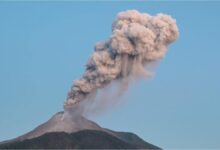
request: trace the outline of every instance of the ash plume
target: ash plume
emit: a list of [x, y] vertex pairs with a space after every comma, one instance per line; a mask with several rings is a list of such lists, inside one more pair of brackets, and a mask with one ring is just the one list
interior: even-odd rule
[[127, 80], [129, 84], [129, 77], [144, 77], [148, 78], [151, 73], [151, 70], [147, 68], [150, 64], [157, 62], [164, 57], [167, 51], [168, 45], [176, 40], [179, 34], [176, 22], [172, 17], [164, 14], [157, 14], [156, 16], [152, 16], [148, 14], [139, 12], [135, 10], [129, 10], [124, 12], [120, 12], [113, 23], [112, 28], [112, 35], [106, 41], [97, 43], [94, 51], [87, 63], [85, 71], [81, 79], [75, 81], [70, 90], [64, 105], [65, 110], [71, 109], [75, 104], [84, 100], [88, 98], [89, 95], [96, 93], [97, 90], [105, 87], [114, 81], [121, 80]]

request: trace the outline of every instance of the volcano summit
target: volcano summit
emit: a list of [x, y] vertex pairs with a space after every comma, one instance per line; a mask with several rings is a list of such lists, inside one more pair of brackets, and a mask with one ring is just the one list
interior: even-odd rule
[[78, 116], [72, 117], [71, 115], [66, 117], [62, 120], [63, 112], [59, 112], [46, 122], [39, 126], [33, 130], [23, 135], [11, 140], [5, 141], [0, 143], [0, 149], [59, 149], [57, 148], [64, 149], [123, 149], [160, 149], [160, 148], [144, 141], [136, 135], [132, 133], [122, 132], [118, 132], [103, 128], [98, 125], [94, 122], [87, 119], [82, 116]]

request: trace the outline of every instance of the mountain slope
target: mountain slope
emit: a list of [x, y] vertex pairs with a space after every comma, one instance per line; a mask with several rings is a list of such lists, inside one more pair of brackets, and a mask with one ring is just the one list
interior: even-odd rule
[[58, 112], [47, 121], [44, 123], [40, 125], [33, 130], [25, 134], [14, 139], [13, 140], [17, 141], [21, 141], [25, 139], [31, 139], [42, 135], [46, 133], [55, 132], [62, 132], [71, 133], [86, 129], [91, 130], [103, 130], [103, 128], [102, 128], [94, 122], [89, 120], [82, 116], [73, 116], [66, 114], [63, 113], [65, 112]]
[[[68, 134], [69, 133], [59, 132], [47, 133], [39, 137], [18, 142], [18, 141], [1, 144], [0, 147], [2, 149], [159, 149], [158, 147], [151, 145], [153, 144], [145, 143], [147, 142], [141, 144], [138, 142], [129, 142], [129, 140], [126, 141], [116, 137], [106, 132], [93, 130], [82, 130], [84, 131], [79, 131], [74, 133]], [[126, 133], [123, 133], [123, 136], [126, 137]], [[129, 134], [128, 137], [130, 136]]]
[[142, 148], [147, 146], [149, 150], [150, 149], [162, 149], [160, 148], [155, 146], [145, 141], [139, 137], [135, 134], [134, 133], [122, 132], [118, 132], [112, 131], [118, 138], [129, 143], [138, 146], [136, 147], [140, 147]]
[[103, 148], [107, 149], [110, 148], [118, 148], [122, 149], [127, 148], [140, 148], [157, 149], [159, 148], [146, 142], [133, 133], [122, 132], [118, 132], [103, 128], [94, 122], [89, 120], [84, 117], [80, 115], [74, 115], [62, 112], [57, 113], [50, 119], [33, 130], [23, 135], [11, 140], [0, 142], [0, 148], [23, 148], [21, 149], [29, 148], [33, 149], [34, 148], [52, 148], [50, 149], [63, 148], [61, 149], [70, 148]]

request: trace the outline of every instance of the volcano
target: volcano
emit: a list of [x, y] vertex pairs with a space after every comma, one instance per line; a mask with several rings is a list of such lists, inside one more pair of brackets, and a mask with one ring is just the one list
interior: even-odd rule
[[75, 116], [67, 115], [66, 114], [64, 118], [64, 112], [59, 112], [50, 119], [33, 130], [23, 135], [11, 140], [0, 142], [0, 149], [160, 149], [160, 148], [151, 144], [146, 142], [136, 135], [132, 133], [124, 132], [118, 132], [103, 128], [94, 122], [89, 120], [82, 116]]

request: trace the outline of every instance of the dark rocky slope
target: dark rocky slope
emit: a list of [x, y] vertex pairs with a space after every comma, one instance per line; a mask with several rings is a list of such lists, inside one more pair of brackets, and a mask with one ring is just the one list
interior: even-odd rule
[[28, 139], [21, 141], [14, 141], [1, 144], [0, 147], [2, 149], [159, 149], [159, 148], [155, 146], [144, 141], [134, 134], [130, 133], [124, 133], [126, 132], [120, 133], [118, 131], [118, 137], [112, 135], [106, 132], [94, 130], [82, 130], [71, 134], [63, 132], [57, 132], [47, 133], [39, 137], [34, 138], [32, 139]]
[[44, 123], [40, 125], [33, 130], [25, 134], [11, 140], [0, 142], [0, 148], [3, 149], [135, 149], [139, 148], [144, 149], [160, 149], [153, 145], [146, 142], [133, 133], [122, 132], [118, 132], [103, 128], [94, 122], [89, 120], [82, 116], [74, 116], [66, 114], [64, 116], [64, 112], [59, 112], [50, 119]]

